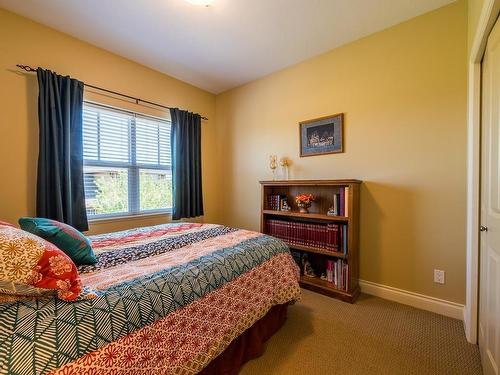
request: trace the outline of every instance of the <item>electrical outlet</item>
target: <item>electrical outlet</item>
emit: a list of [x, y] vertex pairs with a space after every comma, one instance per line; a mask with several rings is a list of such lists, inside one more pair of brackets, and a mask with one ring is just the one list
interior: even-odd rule
[[443, 270], [434, 269], [434, 282], [440, 284], [445, 284], [445, 271]]

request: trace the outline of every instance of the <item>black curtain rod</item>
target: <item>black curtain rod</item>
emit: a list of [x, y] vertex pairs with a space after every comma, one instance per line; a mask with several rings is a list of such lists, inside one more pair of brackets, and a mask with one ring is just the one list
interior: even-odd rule
[[[151, 105], [166, 109], [172, 109], [170, 107], [153, 102], [145, 100], [121, 93], [107, 89], [96, 86], [90, 84], [84, 83], [84, 86], [88, 87], [105, 92], [115, 95], [123, 97], [135, 101], [137, 105], [142, 102]], [[26, 65], [16, 64], [16, 66], [28, 72], [36, 72], [37, 70], [30, 66]], [[207, 120], [209, 119], [203, 116], [200, 119]]]

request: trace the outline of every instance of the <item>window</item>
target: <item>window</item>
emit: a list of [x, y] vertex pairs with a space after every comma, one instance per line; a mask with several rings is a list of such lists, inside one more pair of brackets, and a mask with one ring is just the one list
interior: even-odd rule
[[129, 112], [113, 109], [95, 104], [85, 103], [83, 111], [83, 132], [84, 180], [87, 215], [91, 218], [119, 216], [170, 211], [172, 204], [172, 187], [170, 141], [170, 122], [156, 118]]

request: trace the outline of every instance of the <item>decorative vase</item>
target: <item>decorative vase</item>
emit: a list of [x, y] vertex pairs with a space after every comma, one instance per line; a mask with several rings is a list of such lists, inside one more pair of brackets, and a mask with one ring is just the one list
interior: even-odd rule
[[299, 212], [302, 213], [308, 213], [308, 209], [311, 205], [311, 203], [299, 202], [301, 203], [297, 203], [297, 205], [299, 208]]
[[289, 166], [286, 165], [282, 166], [282, 179], [284, 180], [288, 180], [289, 178], [288, 167]]

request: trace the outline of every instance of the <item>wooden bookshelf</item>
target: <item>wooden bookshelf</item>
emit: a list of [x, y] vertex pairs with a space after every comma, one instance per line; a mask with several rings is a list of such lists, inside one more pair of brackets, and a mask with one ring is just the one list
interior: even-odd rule
[[[293, 244], [285, 238], [282, 238], [292, 251], [297, 251], [302, 254], [307, 253], [310, 261], [319, 277], [313, 278], [301, 275], [300, 282], [301, 287], [348, 302], [353, 303], [359, 294], [359, 194], [361, 181], [352, 179], [345, 179], [341, 180], [293, 180], [261, 181], [261, 232], [269, 234], [267, 220], [274, 219], [283, 222], [291, 222], [308, 223], [328, 225], [347, 225], [347, 251], [333, 251], [323, 247]], [[323, 271], [322, 264], [326, 270], [326, 263], [327, 259], [336, 260], [340, 259], [348, 264], [348, 290], [337, 289], [332, 282], [321, 279], [318, 275]], [[333, 204], [333, 196], [343, 188], [348, 188], [346, 203], [347, 216], [327, 216], [327, 211]], [[309, 213], [300, 213], [294, 199], [298, 194], [314, 194], [315, 200], [309, 209]], [[273, 210], [268, 204], [269, 195], [279, 195], [286, 196], [287, 203], [291, 207], [291, 211], [285, 211]]]

